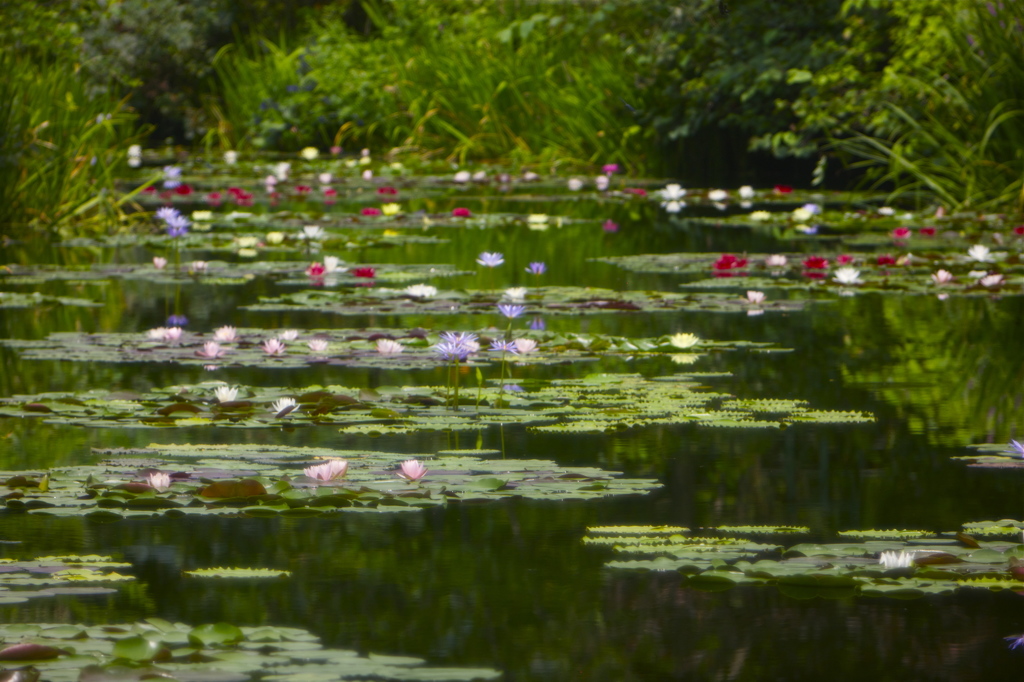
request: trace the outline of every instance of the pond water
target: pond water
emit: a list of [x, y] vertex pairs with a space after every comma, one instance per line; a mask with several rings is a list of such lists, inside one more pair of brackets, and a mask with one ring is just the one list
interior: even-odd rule
[[[654, 184], [614, 179], [611, 193], [566, 190], [563, 182], [460, 185], [435, 177], [340, 182], [338, 203], [325, 208], [315, 199], [216, 207], [212, 230], [190, 232], [180, 261], [210, 260], [207, 275], [174, 275], [174, 246], [155, 221], [151, 237], [117, 243], [13, 241], [0, 248], [0, 262], [20, 266], [0, 279], [4, 292], [39, 292], [45, 297], [0, 310], [0, 338], [42, 342], [55, 333], [122, 334], [142, 340], [174, 313], [187, 316], [186, 334], [234, 325], [262, 339], [286, 329], [344, 335], [361, 329], [410, 330], [512, 333], [655, 339], [656, 351], [572, 353], [551, 340], [544, 362], [509, 363], [510, 380], [529, 394], [549, 382], [628, 374], [655, 381], [688, 372], [695, 390], [741, 401], [801, 400], [811, 409], [866, 416], [848, 423], [778, 417], [772, 427], [725, 426], [706, 416], [721, 404], [672, 406], [673, 414], [635, 424], [628, 404], [593, 429], [583, 390], [559, 410], [562, 424], [579, 416], [580, 430], [539, 428], [509, 414], [450, 430], [351, 428], [343, 412], [315, 424], [305, 403], [292, 417], [250, 416], [196, 423], [172, 415], [159, 423], [51, 419], [53, 413], [22, 410], [45, 393], [78, 394], [98, 390], [141, 396], [170, 387], [214, 382], [294, 396], [318, 385], [339, 392], [414, 386], [443, 398], [450, 367], [429, 355], [404, 365], [304, 361], [277, 366], [254, 350], [251, 362], [198, 361], [191, 347], [174, 362], [91, 360], [68, 347], [0, 346], [0, 396], [17, 416], [0, 417], [0, 465], [4, 478], [108, 462], [113, 448], [213, 444], [393, 453], [392, 461], [456, 450], [480, 450], [486, 460], [552, 460], [557, 466], [597, 468], [662, 484], [647, 494], [548, 500], [528, 495], [431, 505], [398, 513], [331, 513], [315, 516], [219, 514], [143, 515], [120, 519], [29, 513], [10, 506], [0, 517], [3, 558], [98, 554], [122, 559], [136, 579], [105, 594], [63, 595], [0, 606], [2, 623], [131, 623], [153, 617], [194, 625], [226, 621], [239, 626], [289, 626], [311, 631], [328, 647], [423, 659], [430, 666], [496, 669], [507, 680], [1005, 679], [1019, 670], [1020, 655], [1003, 639], [1024, 632], [1024, 584], [878, 597], [843, 589], [786, 590], [774, 584], [692, 583], [681, 570], [628, 570], [605, 566], [622, 556], [582, 539], [598, 526], [799, 526], [810, 530], [776, 544], [837, 543], [837, 531], [911, 529], [953, 535], [967, 522], [1024, 518], [1021, 472], [1012, 467], [971, 467], [954, 457], [977, 455], [971, 444], [1006, 445], [1024, 427], [1024, 317], [1018, 242], [1007, 228], [977, 220], [941, 228], [934, 244], [891, 239], [883, 211], [877, 231], [870, 197], [792, 197], [761, 189], [752, 207], [719, 209], [691, 190], [691, 205], [676, 215], [663, 211]], [[659, 310], [593, 306], [567, 313], [549, 287], [584, 287], [680, 294], [685, 284], [709, 278], [721, 254], [788, 254], [791, 266], [806, 255], [854, 253], [867, 285], [844, 288], [834, 282], [835, 262], [820, 281], [799, 266], [773, 276], [753, 257], [739, 272], [778, 279], [763, 305], [680, 305]], [[374, 291], [425, 282], [447, 292], [527, 287], [526, 314], [508, 321], [493, 308], [457, 300], [448, 311], [396, 294], [399, 305], [381, 314], [363, 299], [334, 308], [246, 309], [305, 291], [360, 291], [352, 278], [318, 283], [303, 271], [326, 254], [378, 269]], [[974, 242], [991, 246], [1004, 286], [929, 290], [930, 265], [913, 276], [879, 269], [878, 254], [909, 254], [957, 265], [959, 281], [978, 268], [965, 253]], [[761, 208], [782, 217], [809, 200], [827, 206], [820, 232], [729, 223]], [[195, 196], [239, 182], [244, 172], [198, 163], [185, 169], [196, 194], [172, 199], [185, 214], [209, 208]], [[596, 258], [681, 253], [707, 256], [698, 267], [632, 269]], [[479, 366], [493, 407], [500, 364], [470, 360], [459, 411], [472, 419]], [[182, 571], [215, 567], [283, 569], [288, 578], [196, 580]], [[236, 235], [288, 232], [287, 249], [257, 248], [256, 256], [240, 254]], [[463, 275], [387, 279], [390, 266], [446, 264]], [[737, 345], [666, 349], [666, 339], [679, 332]], [[350, 218], [385, 200], [402, 204], [402, 219]], [[312, 223], [343, 237], [309, 245], [290, 237]], [[867, 211], [860, 228], [825, 220], [852, 207]], [[474, 262], [482, 251], [503, 253], [505, 263], [492, 269]], [[292, 274], [246, 273], [257, 262], [280, 264]], [[231, 225], [222, 218], [234, 210], [256, 215]], [[51, 297], [87, 299], [94, 307], [63, 304]], [[523, 271], [534, 260], [547, 263], [542, 276]], [[172, 261], [163, 271], [148, 265], [155, 254]], [[470, 209], [470, 218], [445, 218], [458, 206]], [[379, 196], [374, 190], [389, 181], [399, 193]], [[32, 280], [32, 266], [59, 265]], [[99, 276], [55, 277], [82, 269]], [[646, 186], [647, 197], [622, 191]]]

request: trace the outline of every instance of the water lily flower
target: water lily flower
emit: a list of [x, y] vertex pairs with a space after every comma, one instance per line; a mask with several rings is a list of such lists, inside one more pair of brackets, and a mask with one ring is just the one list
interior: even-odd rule
[[130, 145], [127, 151], [127, 155], [130, 157], [142, 157], [142, 150], [141, 145], [134, 144]]
[[371, 279], [375, 277], [376, 273], [376, 269], [372, 267], [359, 267], [352, 270], [352, 274], [354, 277]]
[[785, 255], [777, 254], [773, 254], [765, 257], [765, 266], [772, 268], [781, 268], [787, 266], [788, 260]]
[[602, 224], [602, 228], [604, 232], [613, 233], [618, 231], [619, 225], [613, 221], [609, 219]]
[[471, 211], [467, 208], [462, 207], [458, 207], [452, 210], [452, 217], [462, 217], [466, 218], [471, 217]]
[[214, 359], [218, 358], [224, 354], [219, 343], [215, 341], [208, 341], [210, 342], [205, 342], [202, 350], [196, 351], [197, 356], [210, 359]]
[[815, 215], [804, 207], [798, 207], [792, 211], [791, 216], [793, 220], [799, 223], [802, 223], [811, 219]]
[[286, 181], [290, 172], [291, 166], [290, 162], [279, 162], [274, 166], [273, 171], [276, 180], [282, 181]]
[[888, 254], [880, 255], [876, 258], [876, 264], [880, 266], [891, 265], [896, 264], [896, 259], [892, 256]]
[[503, 296], [513, 302], [520, 302], [524, 300], [528, 290], [524, 287], [512, 287], [505, 290]]
[[479, 345], [476, 334], [464, 332], [444, 332], [440, 334], [441, 341], [432, 348], [444, 361], [465, 360], [470, 354], [479, 351]]
[[326, 273], [326, 269], [322, 263], [318, 262], [313, 262], [307, 267], [305, 272], [308, 277], [315, 278], [321, 278]]
[[690, 333], [677, 333], [669, 337], [669, 343], [678, 348], [683, 349], [691, 347], [699, 343], [700, 339], [697, 335]]
[[165, 268], [168, 262], [166, 258], [160, 257], [158, 256], [153, 258], [153, 264], [156, 269], [161, 269]]
[[505, 341], [501, 339], [496, 339], [491, 341], [490, 349], [488, 350], [498, 352], [509, 352], [515, 354], [519, 353], [514, 341]]
[[877, 213], [882, 216], [892, 216], [895, 212], [893, 208], [888, 206], [885, 206], [878, 208]]
[[708, 199], [715, 202], [720, 202], [725, 201], [728, 197], [728, 192], [724, 190], [719, 189], [715, 189], [709, 191], [707, 195]]
[[808, 269], [826, 269], [828, 266], [828, 260], [822, 257], [813, 256], [803, 260], [803, 266]]
[[741, 268], [747, 266], [748, 260], [744, 258], [740, 258], [728, 253], [724, 254], [713, 263], [713, 269], [720, 271], [726, 271]]
[[286, 345], [276, 338], [274, 339], [268, 339], [263, 342], [262, 347], [264, 351], [267, 355], [274, 356], [283, 355], [286, 351]]
[[177, 314], [172, 314], [167, 318], [166, 323], [167, 325], [173, 327], [183, 327], [187, 325], [189, 321], [185, 315]]
[[741, 199], [747, 200], [752, 199], [755, 195], [755, 191], [750, 185], [740, 186], [738, 192]]
[[531, 262], [525, 269], [525, 271], [531, 274], [538, 275], [544, 274], [546, 271], [546, 264], [543, 262]]
[[167, 217], [165, 220], [165, 226], [168, 236], [175, 238], [184, 236], [188, 232], [188, 228], [191, 224], [190, 220], [179, 214]]
[[836, 259], [837, 265], [847, 265], [851, 264], [855, 261], [855, 257], [851, 255], [847, 254], [840, 254]]
[[883, 565], [886, 571], [897, 568], [906, 568], [914, 565], [914, 552], [900, 551], [901, 552], [889, 551], [883, 551], [879, 557], [879, 563]]
[[343, 478], [347, 474], [348, 462], [345, 460], [332, 459], [324, 463], [304, 468], [304, 474], [310, 478], [322, 481], [329, 481]]
[[163, 340], [166, 342], [175, 342], [179, 340], [182, 334], [182, 328], [176, 326], [174, 327], [166, 328], [164, 331]]
[[513, 319], [521, 315], [526, 309], [524, 305], [506, 304], [497, 304], [498, 311], [507, 318]]
[[1009, 444], [1011, 450], [1005, 451], [1009, 454], [1012, 454], [1016, 456], [1024, 458], [1024, 444], [1021, 443], [1015, 440], [1011, 440]]
[[412, 459], [401, 463], [398, 476], [410, 481], [418, 481], [424, 477], [428, 471], [418, 460]]
[[841, 285], [853, 285], [861, 283], [860, 277], [860, 271], [852, 267], [842, 267], [835, 271], [833, 279], [836, 282]]
[[219, 342], [224, 343], [229, 343], [237, 340], [237, 331], [235, 327], [231, 326], [222, 326], [214, 331], [214, 339]]
[[220, 403], [234, 402], [237, 398], [238, 392], [239, 391], [238, 387], [220, 386], [215, 389], [215, 394], [216, 400]]
[[667, 213], [671, 213], [673, 214], [681, 212], [682, 209], [686, 207], [686, 202], [671, 200], [673, 201], [667, 201], [662, 203], [662, 207], [664, 208]]
[[453, 177], [453, 181], [457, 183], [468, 183], [471, 179], [471, 175], [469, 171], [462, 170], [455, 173]]
[[303, 198], [307, 195], [312, 191], [311, 187], [307, 185], [299, 185], [294, 188], [296, 192], [300, 198]]
[[935, 236], [936, 232], [936, 228], [934, 227], [927, 226], [919, 228], [919, 234], [926, 237], [931, 237]]
[[318, 240], [324, 238], [326, 234], [322, 227], [315, 225], [307, 225], [302, 228], [301, 238], [308, 240]]
[[365, 169], [362, 173], [361, 176], [363, 180], [368, 181], [372, 180], [373, 176], [373, 171], [369, 169]]
[[314, 160], [319, 156], [319, 151], [314, 147], [307, 147], [300, 150], [299, 154], [302, 158], [308, 161]]
[[1010, 650], [1013, 650], [1024, 646], [1024, 634], [1018, 636], [1014, 636], [1004, 637], [1004, 640], [1010, 642], [1009, 646]]
[[163, 340], [166, 333], [166, 327], [157, 327], [159, 328], [154, 328], [147, 331], [147, 337], [152, 340]]
[[208, 268], [208, 262], [200, 260], [196, 260], [191, 263], [190, 268], [190, 272], [200, 274], [207, 272]]
[[793, 189], [791, 186], [778, 184], [773, 187], [775, 193], [780, 194], [787, 194], [792, 193]]
[[567, 182], [567, 186], [570, 191], [578, 191], [582, 189], [583, 185], [582, 179], [574, 178], [570, 178]]
[[315, 353], [322, 353], [327, 351], [330, 343], [324, 339], [312, 339], [307, 342], [307, 344], [310, 350]]
[[385, 216], [393, 216], [397, 215], [401, 213], [401, 208], [400, 204], [396, 203], [384, 203], [380, 208], [380, 212]]
[[954, 277], [948, 270], [940, 269], [931, 275], [933, 282], [938, 285], [948, 284], [953, 281]]
[[363, 148], [360, 153], [361, 158], [369, 158], [371, 153], [369, 149], [367, 148]]
[[617, 163], [610, 163], [602, 166], [602, 171], [604, 174], [609, 176], [619, 171], [620, 167]]
[[977, 280], [979, 285], [989, 288], [996, 287], [1002, 285], [1004, 278], [1002, 274], [996, 273], [991, 273]]
[[277, 338], [283, 341], [293, 341], [297, 339], [299, 334], [297, 330], [291, 329], [293, 330], [284, 330], [278, 333]]
[[687, 191], [680, 186], [682, 185], [675, 183], [670, 183], [664, 189], [659, 190], [659, 194], [663, 201], [667, 202], [676, 201], [681, 201], [686, 196]]
[[596, 176], [594, 180], [597, 191], [606, 191], [609, 186], [609, 180], [608, 176], [604, 175]]
[[382, 214], [382, 210], [375, 207], [366, 207], [361, 210], [361, 215], [366, 216], [377, 216]]
[[333, 256], [325, 256], [323, 259], [323, 265], [326, 273], [330, 273], [335, 272], [339, 270], [340, 262], [340, 258]]
[[522, 177], [523, 181], [529, 182], [538, 180], [540, 176], [536, 173], [531, 171], [524, 171]]
[[533, 352], [538, 349], [538, 344], [535, 340], [527, 338], [519, 338], [514, 341], [518, 354], [527, 354]]
[[321, 185], [330, 185], [333, 179], [333, 175], [329, 172], [323, 172], [318, 174], [317, 179]]
[[283, 232], [275, 231], [274, 232], [270, 232], [265, 235], [265, 239], [267, 244], [274, 245], [278, 245], [284, 242], [285, 238], [285, 234]]
[[229, 165], [233, 165], [237, 163], [238, 157], [238, 151], [229, 150], [224, 152], [223, 158], [225, 163]]
[[768, 211], [762, 210], [752, 212], [747, 216], [749, 220], [757, 222], [761, 222], [770, 220], [772, 216]]
[[176, 166], [165, 166], [163, 169], [163, 185], [165, 189], [173, 189], [179, 186], [182, 183], [180, 179], [182, 172], [181, 168]]
[[752, 304], [756, 305], [762, 303], [766, 298], [765, 293], [761, 291], [749, 290], [746, 293], [747, 301]]
[[405, 289], [405, 293], [410, 296], [416, 298], [430, 298], [436, 295], [438, 291], [436, 287], [424, 284], [417, 284], [409, 286]]
[[911, 230], [906, 227], [898, 227], [891, 232], [891, 236], [895, 239], [900, 240], [909, 238], [911, 235]]
[[1015, 236], [1020, 237], [1024, 237], [1024, 225], [1020, 225], [1013, 228], [1012, 232]]
[[297, 404], [296, 399], [289, 397], [279, 399], [272, 404], [271, 408], [276, 417], [279, 418], [286, 416], [297, 409]]
[[545, 214], [531, 214], [527, 216], [527, 223], [533, 230], [535, 226], [546, 225], [548, 221], [548, 216]]
[[171, 479], [169, 474], [162, 472], [154, 472], [149, 474], [147, 481], [150, 486], [159, 492], [164, 492], [171, 486]]
[[504, 261], [503, 254], [496, 252], [482, 252], [476, 260], [478, 264], [488, 267], [495, 267], [502, 264]]
[[378, 339], [376, 342], [376, 349], [379, 354], [384, 355], [396, 355], [400, 353], [404, 350], [404, 345], [397, 341], [389, 339]]
[[981, 244], [977, 244], [968, 249], [968, 256], [972, 259], [979, 262], [987, 262], [991, 260], [991, 253], [989, 248]]

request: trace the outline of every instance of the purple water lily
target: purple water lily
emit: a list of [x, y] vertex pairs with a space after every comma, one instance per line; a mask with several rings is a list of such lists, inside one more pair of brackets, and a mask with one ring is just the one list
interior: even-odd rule
[[501, 352], [506, 352], [514, 354], [518, 354], [518, 347], [514, 341], [506, 341], [499, 339], [491, 341], [490, 351]]
[[503, 254], [496, 252], [482, 252], [477, 259], [476, 262], [487, 267], [495, 267], [502, 264], [504, 261]]
[[546, 271], [546, 266], [544, 262], [531, 262], [527, 268], [525, 268], [525, 271], [531, 274], [538, 275], [544, 274]]
[[526, 309], [524, 305], [506, 304], [497, 304], [498, 311], [507, 318], [513, 319], [523, 314]]

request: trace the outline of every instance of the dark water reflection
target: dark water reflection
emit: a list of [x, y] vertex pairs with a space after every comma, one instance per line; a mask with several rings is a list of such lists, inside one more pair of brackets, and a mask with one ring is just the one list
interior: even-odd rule
[[[158, 442], [285, 444], [426, 454], [459, 446], [501, 449], [507, 457], [551, 458], [565, 465], [590, 464], [660, 480], [665, 488], [647, 497], [592, 503], [510, 503], [459, 507], [402, 515], [345, 514], [331, 519], [169, 519], [109, 524], [0, 514], [0, 539], [19, 539], [24, 544], [0, 547], [7, 557], [65, 553], [120, 553], [132, 562], [140, 581], [106, 597], [45, 600], [0, 609], [5, 621], [121, 621], [153, 616], [196, 623], [218, 620], [308, 627], [333, 645], [504, 669], [509, 680], [625, 680], [1008, 679], [1020, 662], [1001, 638], [1024, 630], [1024, 599], [1012, 593], [975, 592], [916, 600], [793, 598], [774, 588], [742, 588], [714, 594], [687, 588], [676, 574], [612, 573], [601, 568], [609, 555], [579, 542], [588, 525], [669, 523], [687, 526], [780, 523], [808, 525], [819, 540], [850, 528], [957, 529], [963, 521], [1024, 517], [1024, 493], [1019, 472], [970, 470], [951, 459], [973, 442], [1006, 442], [1024, 429], [1024, 304], [1020, 299], [950, 299], [867, 295], [810, 306], [803, 312], [753, 317], [704, 313], [547, 318], [548, 328], [642, 336], [688, 331], [707, 338], [770, 342], [790, 353], [721, 352], [700, 359], [693, 369], [732, 372], [707, 386], [743, 397], [805, 398], [815, 409], [868, 410], [878, 418], [872, 425], [801, 425], [778, 431], [656, 427], [601, 436], [535, 434], [516, 427], [465, 433], [381, 437], [343, 436], [331, 427], [244, 431], [231, 429], [117, 430], [52, 426], [33, 420], [0, 419], [0, 468], [22, 470], [94, 461], [91, 448], [129, 447]], [[792, 251], [763, 235], [655, 222], [651, 209], [578, 203], [573, 209], [592, 221], [556, 229], [438, 230], [452, 242], [339, 254], [353, 262], [450, 262], [469, 269], [480, 250], [504, 251], [508, 264], [500, 286], [532, 284], [522, 267], [531, 260], [549, 261], [545, 283], [674, 290], [680, 278], [630, 273], [585, 259], [602, 255], [680, 251]], [[196, 331], [231, 324], [269, 328], [336, 328], [387, 325], [469, 329], [496, 322], [479, 317], [381, 318], [244, 312], [238, 306], [294, 289], [258, 280], [236, 288], [184, 284], [179, 291], [142, 282], [47, 283], [39, 291], [101, 299], [104, 307], [1, 311], [0, 336], [39, 339], [54, 331], [140, 331], [162, 324], [177, 298]], [[440, 372], [383, 372], [332, 367], [293, 371], [228, 369], [212, 373], [190, 367], [23, 361], [9, 348], [0, 348], [0, 395], [100, 387], [132, 390], [217, 379], [238, 383], [300, 387], [315, 383], [363, 386], [441, 382]], [[76, 263], [147, 259], [146, 251], [49, 250], [32, 244], [7, 247], [3, 261]], [[594, 371], [630, 371], [656, 377], [679, 369], [666, 360], [608, 359], [589, 365], [521, 369], [529, 377], [579, 376]], [[293, 578], [270, 584], [183, 579], [182, 569], [228, 565], [276, 567], [294, 571]], [[435, 282], [439, 287], [480, 287], [495, 272]], [[597, 219], [620, 220], [620, 232], [604, 233]]]

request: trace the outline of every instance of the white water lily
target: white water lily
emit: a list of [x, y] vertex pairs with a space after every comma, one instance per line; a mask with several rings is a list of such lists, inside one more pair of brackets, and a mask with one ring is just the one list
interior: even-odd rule
[[457, 183], [468, 183], [471, 179], [471, 175], [469, 171], [462, 170], [455, 173], [453, 177], [453, 181]]
[[372, 180], [374, 174], [371, 169], [367, 169], [362, 172], [361, 176], [363, 180], [368, 181]]
[[895, 212], [893, 208], [886, 206], [878, 208], [877, 213], [882, 216], [892, 216]]
[[416, 284], [405, 288], [405, 292], [406, 294], [415, 298], [431, 298], [436, 295], [438, 291], [436, 287], [424, 284]]
[[771, 219], [771, 212], [762, 210], [752, 212], [748, 215], [748, 219], [753, 221], [758, 222], [766, 221]]
[[208, 222], [213, 220], [214, 216], [213, 212], [209, 210], [196, 210], [191, 213], [191, 218], [193, 222]]
[[174, 342], [179, 340], [183, 332], [182, 327], [171, 327], [164, 330], [163, 336], [162, 340], [166, 342]]
[[389, 339], [378, 339], [376, 342], [376, 350], [382, 355], [395, 355], [401, 353], [404, 349], [404, 345], [400, 342]]
[[207, 272], [208, 268], [208, 262], [200, 260], [196, 260], [191, 263], [190, 267], [190, 271], [194, 273], [203, 273]]
[[519, 338], [514, 341], [517, 352], [521, 355], [527, 354], [533, 352], [539, 347], [535, 340], [527, 338]]
[[883, 565], [886, 571], [897, 568], [906, 568], [914, 565], [914, 552], [900, 551], [901, 552], [889, 551], [883, 551], [879, 557], [879, 563]]
[[941, 285], [949, 283], [955, 278], [948, 270], [941, 269], [931, 275], [933, 282], [938, 285]]
[[142, 157], [142, 150], [141, 146], [137, 144], [134, 144], [129, 146], [127, 153], [129, 157]]
[[708, 199], [715, 202], [720, 202], [725, 201], [728, 197], [728, 192], [724, 190], [719, 189], [715, 189], [709, 191], [707, 195]]
[[682, 209], [686, 207], [686, 203], [684, 202], [672, 200], [673, 201], [667, 201], [662, 203], [662, 207], [669, 213], [679, 213]]
[[285, 416], [293, 411], [297, 408], [297, 403], [295, 399], [288, 397], [287, 397], [276, 400], [272, 405], [272, 410], [275, 415]]
[[153, 259], [153, 264], [155, 268], [159, 270], [165, 268], [168, 262], [166, 258], [155, 256]]
[[312, 339], [307, 342], [308, 346], [312, 352], [317, 353], [322, 353], [327, 351], [329, 346], [329, 342], [324, 339]]
[[577, 178], [570, 178], [567, 182], [567, 186], [570, 191], [580, 191], [583, 186], [583, 181]]
[[222, 326], [214, 331], [214, 339], [219, 342], [223, 343], [234, 342], [237, 338], [237, 331], [235, 327], [231, 326]]
[[323, 256], [323, 264], [325, 273], [332, 273], [341, 270], [343, 273], [347, 268], [340, 268], [340, 258], [333, 256]]
[[524, 300], [528, 290], [524, 287], [512, 287], [505, 290], [504, 297], [513, 302], [520, 302]]
[[333, 175], [329, 172], [323, 172], [317, 175], [318, 180], [321, 185], [330, 185], [333, 179]]
[[160, 492], [166, 491], [171, 486], [171, 479], [169, 474], [162, 472], [154, 472], [148, 475], [147, 481], [150, 486]]
[[671, 183], [661, 190], [659, 190], [659, 194], [664, 202], [681, 201], [686, 196], [687, 191], [680, 186], [682, 185], [675, 183]]
[[472, 178], [473, 182], [486, 182], [488, 179], [488, 175], [486, 171], [482, 170], [473, 173]]
[[221, 386], [215, 389], [215, 396], [218, 402], [223, 403], [236, 401], [239, 389], [237, 387]]
[[798, 207], [792, 211], [791, 215], [794, 221], [801, 223], [805, 222], [811, 219], [814, 214], [810, 210], [805, 207]]
[[987, 262], [991, 260], [991, 252], [989, 248], [981, 244], [977, 244], [968, 249], [968, 256], [972, 259], [979, 262]]
[[315, 160], [319, 156], [319, 152], [317, 148], [313, 147], [307, 147], [302, 149], [299, 153], [300, 157], [308, 161]]
[[773, 254], [765, 257], [765, 266], [772, 268], [781, 268], [787, 266], [788, 260], [786, 256], [779, 254]]
[[740, 186], [738, 192], [741, 199], [747, 200], [752, 199], [755, 195], [755, 191], [750, 185]]
[[293, 330], [283, 330], [278, 334], [277, 338], [283, 341], [293, 341], [297, 339], [299, 334], [297, 330], [291, 329]]
[[229, 165], [233, 165], [237, 163], [238, 157], [238, 151], [229, 150], [224, 152], [223, 158], [225, 163]]
[[524, 171], [522, 177], [523, 181], [531, 182], [532, 181], [538, 181], [540, 176], [536, 173], [531, 171]]
[[748, 290], [746, 293], [747, 301], [752, 304], [756, 305], [761, 303], [765, 300], [766, 296], [764, 292], [752, 290]]
[[315, 225], [307, 225], [302, 228], [302, 238], [309, 240], [323, 239], [327, 235], [321, 226]]
[[542, 225], [548, 223], [548, 215], [544, 214], [531, 214], [527, 216], [527, 221], [528, 225]]
[[594, 180], [597, 191], [606, 191], [609, 186], [609, 178], [604, 175], [596, 176]]
[[860, 277], [860, 271], [852, 267], [841, 267], [835, 271], [833, 279], [836, 282], [842, 285], [853, 285], [861, 283]]
[[277, 180], [282, 181], [287, 180], [291, 168], [291, 164], [287, 162], [280, 162], [274, 166], [273, 173]]
[[669, 337], [669, 343], [677, 348], [684, 349], [691, 347], [699, 343], [700, 339], [697, 335], [690, 333], [677, 333]]

